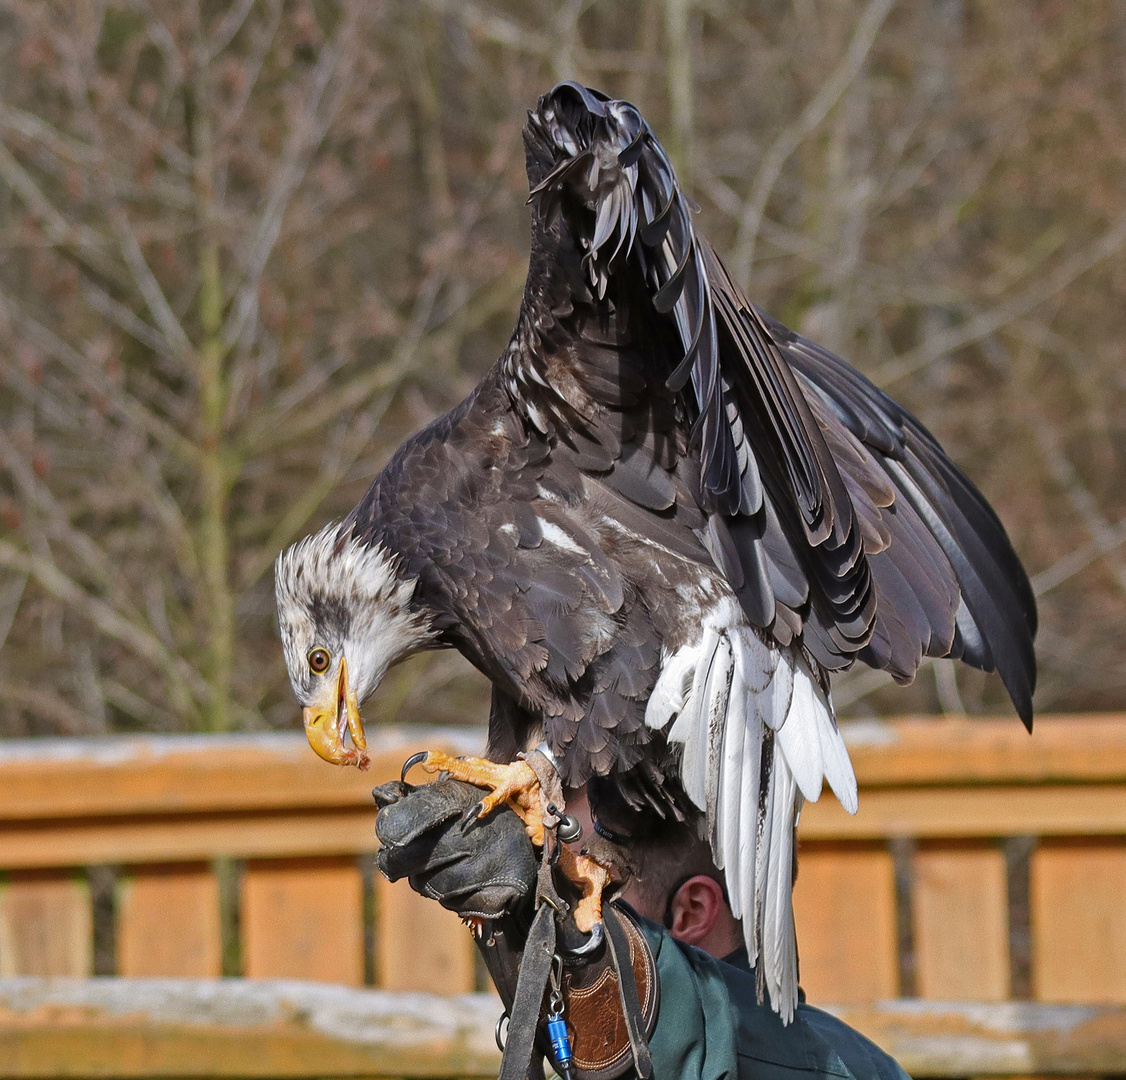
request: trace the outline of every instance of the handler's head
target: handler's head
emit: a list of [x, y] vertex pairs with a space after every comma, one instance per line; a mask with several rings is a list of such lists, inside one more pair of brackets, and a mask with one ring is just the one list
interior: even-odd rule
[[[697, 947], [715, 957], [722, 958], [744, 945], [741, 924], [732, 916], [721, 871], [714, 864], [709, 843], [702, 838], [703, 816], [696, 811], [686, 822], [654, 821], [628, 809], [610, 788], [599, 793], [599, 823], [621, 838], [633, 871], [622, 898], [644, 916], [663, 924], [673, 937]], [[566, 792], [566, 810], [578, 818], [588, 836], [594, 828], [587, 787]]]
[[635, 873], [622, 897], [640, 913], [663, 924], [675, 938], [697, 947], [721, 959], [742, 945], [742, 931], [730, 910], [721, 872], [714, 865], [709, 844], [699, 837], [697, 829], [693, 824], [664, 823], [659, 831], [634, 841], [629, 847]]

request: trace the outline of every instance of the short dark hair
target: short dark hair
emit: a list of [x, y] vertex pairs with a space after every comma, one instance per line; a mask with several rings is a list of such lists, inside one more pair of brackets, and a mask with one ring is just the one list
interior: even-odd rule
[[729, 902], [723, 873], [716, 867], [708, 840], [705, 815], [683, 795], [665, 807], [665, 816], [659, 817], [652, 813], [653, 799], [647, 800], [651, 805], [639, 805], [626, 797], [620, 787], [596, 775], [587, 784], [587, 795], [597, 831], [607, 839], [619, 845], [626, 854], [630, 880], [649, 910], [670, 913], [672, 900], [680, 886], [694, 876], [708, 876], [720, 885], [725, 901]]
[[701, 815], [685, 822], [667, 820], [630, 841], [629, 851], [633, 868], [634, 885], [650, 909], [669, 912], [673, 896], [683, 883], [695, 876], [707, 876], [714, 880], [726, 891], [722, 873], [716, 868], [708, 841], [703, 834], [703, 819]]

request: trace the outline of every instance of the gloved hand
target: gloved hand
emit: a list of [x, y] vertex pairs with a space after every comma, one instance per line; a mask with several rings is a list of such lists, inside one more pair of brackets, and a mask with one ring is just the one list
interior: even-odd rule
[[414, 890], [464, 917], [494, 920], [513, 913], [534, 896], [537, 873], [537, 855], [518, 817], [508, 807], [500, 807], [485, 818], [464, 821], [464, 815], [482, 799], [482, 788], [448, 779], [416, 787], [400, 781], [383, 784], [372, 792], [379, 810], [375, 829], [381, 845], [377, 857], [377, 866], [391, 882], [406, 876]]
[[[448, 778], [417, 787], [396, 780], [373, 791], [378, 808], [376, 831], [381, 844], [376, 865], [392, 882], [406, 876], [415, 890], [459, 914], [489, 921], [489, 930], [475, 939], [507, 1011], [513, 1010], [536, 893], [538, 857], [519, 818], [507, 807], [499, 807], [482, 820], [464, 817], [480, 800], [483, 789]], [[649, 1076], [649, 1059], [643, 1038], [652, 1033], [657, 1011], [657, 974], [652, 952], [637, 924], [626, 912], [610, 905], [602, 910], [614, 948], [603, 948], [589, 962], [565, 969], [561, 989], [574, 1039], [572, 1073], [577, 1080], [613, 1080], [630, 1070]], [[551, 1053], [542, 1023], [525, 1030], [524, 1054], [514, 1057], [516, 1075], [528, 1073], [533, 1034], [538, 1028], [540, 1053]], [[536, 1025], [543, 983], [532, 987], [532, 1008], [519, 1013]], [[633, 975], [624, 987], [614, 956], [619, 956]]]

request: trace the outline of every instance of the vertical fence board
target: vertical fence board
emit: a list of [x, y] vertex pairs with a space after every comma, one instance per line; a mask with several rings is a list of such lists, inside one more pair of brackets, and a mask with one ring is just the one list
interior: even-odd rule
[[241, 895], [241, 917], [243, 974], [252, 978], [298, 978], [358, 985], [363, 984], [363, 885], [361, 871], [355, 858], [297, 858], [247, 861], [243, 877]]
[[1068, 843], [1047, 841], [1032, 854], [1030, 873], [1033, 996], [1038, 1000], [1060, 1002], [1126, 1002], [1126, 844], [1119, 842]]
[[916, 981], [919, 997], [942, 1000], [1001, 1001], [1010, 995], [1007, 871], [1004, 853], [996, 847], [975, 846], [959, 848], [920, 848], [913, 859], [912, 913]]
[[406, 881], [391, 883], [377, 873], [376, 879], [376, 982], [381, 988], [399, 991], [424, 991], [446, 994], [468, 992], [474, 989], [474, 946], [470, 932], [455, 914], [442, 908], [434, 901], [421, 897], [412, 891]]
[[74, 870], [12, 872], [0, 889], [0, 976], [87, 976], [92, 973], [93, 959], [92, 911], [88, 884]]
[[204, 863], [180, 863], [133, 867], [120, 887], [118, 899], [117, 948], [117, 971], [122, 976], [215, 977], [222, 973], [219, 885], [211, 867]]
[[840, 847], [810, 843], [802, 846], [794, 898], [802, 985], [813, 1002], [824, 1001], [847, 1003], [895, 997], [898, 977], [894, 862], [887, 849], [854, 845]]

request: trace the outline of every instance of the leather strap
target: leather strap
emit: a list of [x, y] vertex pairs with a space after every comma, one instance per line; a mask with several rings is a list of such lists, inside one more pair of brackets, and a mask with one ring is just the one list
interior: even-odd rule
[[616, 913], [604, 920], [607, 942], [617, 976], [621, 1006], [632, 1056], [637, 1074], [643, 1080], [648, 1080], [652, 1075], [652, 1066], [633, 963], [631, 959], [630, 943]]
[[[633, 1066], [640, 1080], [651, 1080], [652, 1066], [647, 1037], [655, 1025], [659, 992], [655, 960], [640, 929], [623, 909], [608, 904], [603, 912], [604, 948], [591, 941], [595, 958], [564, 969], [561, 987], [574, 1054], [570, 1071], [577, 1080], [615, 1080]], [[510, 939], [501, 944], [491, 932], [478, 939], [510, 1018], [498, 1080], [519, 1080], [539, 1071], [540, 1059], [532, 1057], [538, 1041], [540, 1053], [551, 1060], [543, 1022], [546, 991], [559, 941], [558, 919], [566, 921], [570, 908], [556, 888], [552, 872], [560, 843], [556, 831], [564, 812], [563, 794], [558, 772], [548, 755], [537, 749], [521, 756], [539, 779], [544, 806], [544, 840], [535, 895], [536, 910], [521, 956]], [[519, 967], [512, 990], [513, 964]]]
[[[554, 828], [557, 824], [564, 807], [564, 799], [561, 779], [555, 761], [545, 753], [546, 747], [541, 743], [541, 747], [517, 755], [519, 759], [524, 761], [532, 770], [540, 784], [545, 813], [544, 818], [545, 828]], [[556, 807], [557, 813], [553, 813], [547, 809], [548, 805]]]
[[[657, 1022], [660, 993], [655, 960], [646, 938], [627, 910], [615, 903], [604, 908], [604, 920], [619, 928], [625, 946], [614, 936], [614, 956], [629, 958], [615, 967], [608, 944], [591, 963], [564, 969], [562, 986], [566, 1015], [573, 1040], [575, 1080], [613, 1080], [629, 1072], [637, 1055], [644, 1069], [648, 1050], [638, 1052], [645, 1042], [637, 1037], [637, 1031], [650, 1038]], [[547, 974], [533, 972], [530, 981], [524, 961], [525, 935], [509, 918], [488, 929], [476, 939], [512, 1023], [506, 1041], [506, 1061], [511, 1054], [513, 1076], [519, 1074], [516, 1062], [525, 1060], [527, 1031], [513, 1021], [533, 1015], [539, 1055], [534, 1053], [529, 1067], [534, 1071], [548, 1048], [540, 1022], [551, 958], [547, 962]], [[625, 1017], [629, 1011], [623, 1005], [620, 977], [631, 974], [640, 1016], [632, 1044]], [[515, 998], [523, 981], [525, 1002], [535, 996], [530, 987], [539, 982], [541, 996], [529, 1009], [516, 1006]]]
[[[626, 910], [614, 904], [603, 909], [607, 945], [600, 958], [582, 967], [565, 969], [563, 987], [567, 1016], [573, 1037], [573, 1070], [576, 1080], [614, 1080], [636, 1067], [640, 1076], [652, 1075], [647, 1039], [655, 1028], [659, 1006], [659, 988], [655, 959], [643, 934]], [[628, 995], [631, 987], [636, 1008], [624, 1006], [623, 994]]]
[[529, 1067], [540, 1017], [541, 1008], [555, 950], [555, 912], [546, 902], [539, 907], [528, 934], [524, 949], [512, 1007], [509, 1011], [510, 1021], [498, 1080], [524, 1080]]

